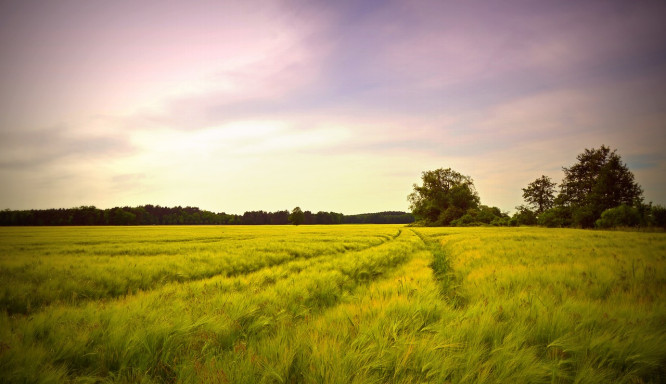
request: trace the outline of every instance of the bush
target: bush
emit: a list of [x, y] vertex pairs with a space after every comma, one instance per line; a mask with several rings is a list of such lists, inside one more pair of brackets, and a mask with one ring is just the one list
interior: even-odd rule
[[512, 219], [507, 216], [505, 217], [497, 217], [491, 221], [490, 225], [495, 226], [510, 226], [512, 225], [511, 220]]
[[503, 215], [501, 211], [498, 207], [492, 207], [481, 205], [477, 214], [476, 219], [479, 222], [486, 224], [491, 224], [495, 220], [503, 218]]
[[470, 213], [467, 213], [458, 219], [451, 221], [450, 225], [453, 226], [457, 227], [476, 226], [480, 225], [482, 223], [477, 222], [475, 215], [474, 215]]
[[599, 214], [594, 211], [593, 207], [589, 206], [581, 206], [574, 209], [572, 215], [572, 222], [573, 226], [583, 228], [593, 228], [597, 219], [599, 218]]
[[608, 209], [603, 212], [600, 219], [596, 220], [595, 225], [598, 228], [627, 227], [632, 227], [640, 225], [641, 219], [638, 209], [623, 204], [617, 207]]
[[538, 218], [538, 224], [542, 226], [551, 227], [567, 227], [571, 225], [571, 215], [569, 209], [565, 207], [558, 207], [552, 208], [541, 213]]
[[472, 208], [467, 210], [464, 215], [450, 222], [451, 226], [465, 227], [470, 226], [483, 226], [487, 225], [500, 226], [508, 226], [509, 219], [508, 215], [502, 213], [498, 207], [489, 207], [481, 204], [478, 209]]

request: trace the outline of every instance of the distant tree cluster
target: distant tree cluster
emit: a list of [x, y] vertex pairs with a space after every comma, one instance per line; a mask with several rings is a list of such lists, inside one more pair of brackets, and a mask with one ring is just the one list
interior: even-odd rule
[[415, 221], [414, 215], [405, 212], [391, 211], [351, 215], [344, 215], [332, 212], [319, 212], [315, 214], [308, 211], [303, 212], [300, 207], [296, 207], [289, 216], [289, 222], [295, 225], [304, 224], [407, 224]]
[[587, 149], [577, 157], [577, 163], [569, 167], [563, 167], [564, 176], [557, 195], [555, 195], [555, 184], [546, 176], [542, 176], [523, 189], [523, 197], [528, 205], [516, 207], [518, 212], [514, 217], [518, 224], [530, 225], [537, 224], [549, 227], [609, 228], [615, 227], [655, 226], [666, 227], [665, 217], [666, 211], [664, 207], [643, 203], [643, 190], [635, 181], [634, 175], [622, 161], [617, 151], [603, 145], [598, 149]]
[[0, 211], [0, 226], [73, 226], [80, 225], [84, 226], [93, 225], [286, 225], [291, 223], [298, 224], [331, 224], [354, 223], [405, 223], [414, 221], [413, 215], [403, 212], [386, 212], [369, 214], [346, 216], [341, 213], [319, 211], [315, 213], [308, 211], [300, 211], [300, 220], [296, 223], [292, 221], [294, 212], [290, 213], [286, 210], [273, 212], [259, 211], [249, 211], [241, 215], [211, 212], [194, 207], [162, 207], [158, 205], [147, 205], [136, 207], [116, 207], [108, 209], [100, 209], [93, 206], [82, 206], [77, 208], [36, 210], [6, 210]]
[[406, 212], [386, 211], [387, 212], [371, 213], [352, 215], [345, 215], [343, 218], [343, 224], [406, 224], [413, 223], [415, 219], [414, 215]]
[[147, 205], [135, 207], [116, 207], [108, 209], [100, 209], [93, 206], [82, 206], [77, 208], [36, 210], [20, 210], [16, 211], [8, 210], [0, 211], [0, 225], [31, 226], [104, 225], [185, 225], [208, 224], [241, 224], [243, 217], [238, 215], [232, 215], [201, 210], [196, 207], [168, 207]]
[[472, 178], [461, 174], [451, 169], [451, 168], [422, 172], [422, 185], [414, 184], [414, 192], [408, 196], [412, 212], [421, 225], [432, 226], [466, 226], [489, 225], [508, 225], [510, 217], [498, 208], [480, 204], [480, 199], [475, 189]]
[[246, 225], [284, 225], [289, 224], [288, 218], [289, 214], [287, 210], [282, 211], [270, 212], [261, 211], [247, 211], [241, 216], [239, 220], [239, 224]]
[[624, 226], [653, 226], [666, 227], [666, 207], [643, 203], [643, 190], [635, 181], [632, 173], [622, 161], [616, 151], [602, 145], [600, 149], [587, 149], [577, 157], [578, 162], [570, 167], [563, 167], [564, 177], [557, 194], [557, 184], [548, 177], [543, 175], [522, 189], [526, 204], [516, 207], [516, 213], [511, 217], [497, 208], [481, 205], [471, 178], [449, 168], [423, 172], [421, 185], [414, 184], [414, 192], [409, 195], [410, 207], [420, 224], [431, 226], [508, 225], [540, 225], [550, 227], [606, 228]]
[[302, 211], [300, 207], [297, 207], [292, 210], [288, 217], [288, 222], [294, 225], [298, 225], [302, 224], [311, 225], [317, 224], [321, 225], [338, 224], [342, 224], [344, 215], [340, 213], [320, 211], [316, 213], [312, 213], [311, 211]]

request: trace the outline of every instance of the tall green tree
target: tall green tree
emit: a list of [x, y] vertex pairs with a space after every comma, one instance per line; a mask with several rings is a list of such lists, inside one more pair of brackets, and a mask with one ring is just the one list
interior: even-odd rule
[[574, 224], [584, 227], [592, 227], [603, 211], [622, 205], [633, 206], [641, 205], [643, 190], [635, 181], [634, 175], [622, 161], [616, 150], [611, 151], [609, 147], [603, 145], [598, 149], [587, 149], [577, 157], [578, 162], [569, 168], [563, 168], [565, 175], [560, 187], [560, 193], [555, 201], [559, 204], [571, 208]]
[[426, 225], [450, 225], [452, 221], [462, 217], [469, 209], [478, 208], [480, 201], [471, 178], [455, 171], [450, 168], [440, 169], [432, 171], [426, 171], [422, 173], [422, 185], [413, 184], [414, 191], [407, 197], [413, 214], [419, 219], [424, 221]]
[[303, 223], [305, 218], [305, 214], [304, 213], [301, 209], [300, 207], [295, 207], [292, 211], [288, 218], [289, 222], [294, 225], [299, 225]]
[[537, 216], [544, 211], [553, 207], [555, 198], [555, 188], [557, 184], [553, 182], [548, 176], [543, 175], [531, 183], [529, 183], [527, 187], [522, 189], [523, 193], [523, 197], [528, 204]]

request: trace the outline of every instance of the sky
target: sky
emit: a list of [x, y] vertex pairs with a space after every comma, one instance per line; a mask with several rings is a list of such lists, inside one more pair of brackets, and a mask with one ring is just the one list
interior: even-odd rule
[[563, 176], [562, 167], [570, 167], [584, 150], [605, 145], [617, 150], [644, 190], [645, 200], [666, 205], [666, 1], [196, 1], [8, 0], [0, 4], [0, 209], [70, 208], [88, 204], [103, 208], [144, 205], [195, 206], [216, 212], [237, 213], [253, 210], [324, 210], [348, 214], [409, 209], [407, 198], [424, 171], [448, 167], [472, 178], [483, 203], [509, 212], [522, 203], [522, 188], [544, 174], [559, 183]]

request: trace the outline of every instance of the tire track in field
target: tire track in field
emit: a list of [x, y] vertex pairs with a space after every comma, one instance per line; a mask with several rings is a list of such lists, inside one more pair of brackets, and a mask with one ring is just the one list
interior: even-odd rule
[[[420, 246], [411, 246], [406, 248], [390, 250], [363, 267], [378, 267], [382, 269], [373, 273], [364, 273], [355, 268], [345, 269], [346, 260], [335, 260], [323, 270], [310, 271], [306, 268], [296, 275], [286, 275], [279, 279], [262, 285], [259, 289], [256, 289], [245, 299], [259, 304], [238, 317], [236, 335], [224, 350], [228, 352], [235, 351], [240, 348], [245, 349], [245, 344], [250, 339], [255, 343], [274, 336], [276, 328], [280, 322], [284, 322], [285, 308], [275, 307], [275, 303], [260, 298], [272, 297], [271, 291], [277, 291], [273, 287], [280, 284], [289, 279], [294, 280], [307, 285], [304, 295], [292, 296], [290, 308], [286, 311], [289, 323], [294, 327], [314, 321], [343, 302], [344, 296], [352, 294], [357, 290], [393, 276], [395, 271], [410, 261], [414, 252], [424, 249]], [[333, 283], [320, 276], [328, 272], [338, 273], [342, 277]], [[381, 244], [364, 249], [386, 246], [392, 241], [405, 236], [401, 230], [392, 239]], [[244, 288], [253, 286], [253, 282], [249, 281], [246, 287], [237, 287], [235, 294], [241, 294]], [[312, 260], [315, 265], [327, 256], [325, 255]], [[242, 347], [237, 343], [242, 342]], [[247, 276], [250, 280], [253, 276]], [[295, 312], [294, 307], [298, 308]]]
[[451, 265], [450, 257], [439, 242], [413, 229], [410, 229], [424, 244], [432, 255], [432, 260], [430, 267], [433, 271], [434, 275], [440, 286], [440, 292], [443, 298], [455, 308], [458, 309], [464, 308], [467, 304], [467, 298], [461, 293], [461, 284], [457, 277]]
[[[186, 284], [171, 283], [157, 291], [147, 291], [117, 300], [106, 301], [93, 309], [95, 305], [66, 307], [59, 310], [58, 316], [68, 321], [56, 321], [49, 332], [59, 333], [75, 321], [83, 329], [99, 329], [84, 336], [90, 338], [86, 343], [85, 351], [94, 351], [97, 356], [113, 360], [121, 351], [124, 356], [142, 356], [148, 353], [152, 356], [140, 369], [156, 379], [160, 379], [159, 372], [175, 373], [174, 358], [184, 352], [184, 346], [193, 353], [208, 353], [212, 356], [242, 353], [246, 345], [271, 338], [281, 328], [306, 324], [323, 313], [325, 309], [337, 306], [346, 295], [385, 276], [391, 276], [392, 272], [411, 259], [416, 250], [423, 250], [422, 245], [410, 234], [399, 231], [394, 238], [344, 257], [326, 259], [327, 255], [322, 255], [312, 260], [294, 260], [293, 263], [302, 262], [306, 268], [292, 276], [288, 273], [274, 281], [269, 281], [261, 287], [253, 287], [253, 281], [249, 281], [246, 287], [259, 289], [233, 292], [220, 291], [215, 283], [228, 280], [222, 276]], [[97, 359], [81, 359], [78, 350], [71, 354], [67, 350], [58, 363], [65, 367], [76, 362], [79, 372], [94, 371], [98, 365]], [[368, 276], [354, 271], [367, 267], [378, 267], [380, 272]], [[128, 373], [108, 362], [112, 375], [121, 376]], [[125, 333], [124, 340], [109, 344], [109, 336]], [[39, 324], [49, 313], [34, 314]], [[45, 338], [37, 347], [53, 348]], [[135, 329], [122, 327], [127, 323], [140, 325]], [[263, 277], [258, 271], [255, 276], [257, 280]], [[321, 268], [307, 269], [307, 265], [316, 266]], [[122, 313], [122, 319], [118, 319], [115, 313]], [[292, 286], [298, 291], [292, 293]], [[281, 272], [291, 272], [284, 268]]]
[[[238, 276], [231, 281], [222, 275], [199, 281], [192, 281], [185, 284], [170, 283], [158, 290], [147, 291], [103, 301], [103, 308], [126, 308], [127, 312], [136, 313], [137, 308], [152, 308], [154, 303], [168, 303], [176, 299], [172, 307], [181, 308], [183, 302], [199, 311], [208, 312], [200, 318], [223, 317], [231, 326], [218, 332], [214, 337], [222, 351], [231, 351], [238, 346], [236, 342], [250, 339], [257, 340], [269, 335], [274, 328], [287, 317], [296, 324], [313, 319], [321, 314], [323, 310], [338, 305], [343, 296], [388, 274], [410, 259], [414, 247], [392, 245], [396, 240], [400, 241], [406, 235], [400, 231], [394, 238], [356, 252], [345, 258], [328, 259], [330, 255], [322, 255], [306, 260], [293, 260], [282, 266], [284, 272], [273, 279], [259, 271], [243, 276]], [[369, 262], [355, 266], [356, 254], [369, 253]], [[358, 273], [365, 267], [381, 267], [381, 273]], [[188, 338], [186, 334], [181, 335], [177, 328], [169, 337], [176, 341], [179, 337]], [[287, 265], [303, 263], [296, 272], [289, 270]], [[230, 304], [221, 305], [210, 305], [221, 297]], [[332, 284], [325, 279], [330, 276], [338, 277]], [[71, 307], [64, 310], [74, 312], [79, 311], [78, 307]], [[290, 284], [294, 284], [297, 293], [290, 292]], [[307, 268], [323, 264], [323, 268], [314, 269]], [[377, 256], [371, 248], [380, 248]], [[243, 284], [234, 284], [238, 280], [245, 280]], [[149, 330], [151, 324], [145, 324]]]
[[[271, 290], [288, 280], [297, 281], [308, 286], [304, 294], [294, 296], [295, 304], [299, 304], [306, 314], [291, 314], [298, 318], [312, 318], [318, 316], [322, 311], [338, 305], [344, 294], [351, 294], [359, 288], [373, 283], [387, 276], [409, 260], [415, 249], [409, 249], [402, 253], [398, 251], [387, 251], [384, 257], [378, 257], [368, 263], [358, 266], [351, 261], [338, 258], [330, 260], [330, 253], [303, 260], [292, 260], [273, 267], [283, 269], [272, 276], [265, 274], [268, 267], [240, 276], [229, 277], [217, 276], [201, 281], [188, 282], [188, 285], [203, 285], [215, 293], [242, 294], [246, 295], [246, 300], [255, 301], [257, 297], [269, 295]], [[250, 310], [240, 318], [239, 325], [244, 329], [258, 330], [263, 327], [256, 326], [280, 311], [273, 307], [266, 301], [258, 300], [261, 303], [256, 310]], [[386, 246], [404, 234], [401, 229], [387, 241], [353, 252], [360, 254], [374, 248]], [[338, 273], [341, 278], [332, 285], [326, 280], [318, 276], [327, 272]], [[231, 279], [222, 287], [213, 281], [217, 279]], [[310, 270], [328, 261], [323, 269]], [[171, 285], [171, 289], [182, 289], [176, 285]]]
[[[266, 265], [262, 267], [245, 273], [217, 274], [209, 277], [198, 279], [193, 279], [182, 283], [185, 284], [194, 284], [218, 278], [229, 279], [233, 279], [234, 281], [247, 280], [246, 284], [235, 283], [227, 292], [246, 290], [248, 287], [252, 287], [253, 293], [257, 293], [279, 283], [282, 280], [292, 278], [294, 274], [299, 274], [303, 272], [307, 272], [308, 268], [317, 265], [324, 260], [328, 260], [333, 262], [340, 261], [340, 257], [348, 253], [359, 253], [387, 245], [398, 238], [402, 234], [402, 230], [399, 229], [395, 235], [390, 235], [385, 241], [366, 247], [358, 249], [347, 249], [341, 252], [331, 253], [325, 253], [310, 257], [296, 257], [292, 259], [270, 265]], [[371, 273], [353, 269], [341, 270], [342, 274], [357, 282], [367, 283], [382, 275], [381, 273]], [[284, 268], [289, 269], [289, 274], [282, 273], [278, 276], [260, 276], [267, 271], [274, 268]], [[330, 268], [335, 269], [338, 267], [334, 265]], [[175, 282], [168, 282], [172, 284]]]
[[[254, 268], [251, 266], [243, 266], [229, 270], [219, 270], [209, 274], [204, 274], [191, 278], [185, 278], [180, 274], [175, 274], [173, 279], [168, 279], [162, 278], [159, 283], [144, 292], [160, 288], [163, 284], [172, 283], [192, 283], [221, 276], [232, 278], [255, 273], [281, 266], [304, 261], [316, 261], [325, 258], [337, 258], [351, 252], [362, 252], [385, 245], [398, 238], [403, 231], [399, 228], [395, 235], [385, 235], [378, 237], [382, 239], [379, 243], [360, 248], [346, 248], [339, 251], [330, 253], [324, 252], [310, 256], [305, 256], [301, 254], [287, 251], [290, 257], [285, 259], [279, 259]], [[301, 272], [301, 268], [296, 272]]]
[[[206, 278], [195, 279], [184, 282], [183, 284], [193, 284], [200, 283], [218, 278], [225, 279], [230, 279], [234, 282], [227, 285], [224, 292], [236, 292], [246, 290], [251, 288], [254, 294], [256, 294], [277, 284], [281, 281], [285, 280], [303, 272], [307, 272], [308, 268], [315, 266], [323, 261], [328, 260], [334, 262], [347, 253], [358, 253], [363, 252], [386, 245], [398, 238], [403, 231], [399, 230], [396, 234], [391, 236], [386, 240], [380, 243], [359, 249], [350, 249], [340, 252], [327, 254], [325, 253], [310, 257], [297, 257], [283, 262], [265, 266], [245, 273], [235, 273], [224, 275], [224, 273], [217, 274]], [[368, 282], [382, 274], [365, 273], [352, 270], [343, 271], [343, 275], [348, 276], [355, 281]], [[288, 269], [289, 273], [282, 272], [275, 276], [267, 275], [264, 273], [274, 268], [281, 268]], [[172, 284], [175, 282], [170, 282], [166, 284]], [[161, 289], [158, 286], [154, 289]]]
[[[0, 301], [0, 310], [5, 309], [9, 315], [27, 315], [39, 312], [44, 308], [54, 304], [59, 305], [74, 305], [92, 301], [101, 300], [106, 301], [130, 297], [140, 292], [149, 292], [171, 283], [190, 283], [213, 278], [217, 276], [235, 277], [264, 270], [300, 260], [317, 259], [323, 257], [337, 258], [349, 252], [360, 252], [384, 245], [394, 240], [402, 233], [399, 228], [395, 234], [385, 234], [376, 237], [380, 242], [359, 248], [346, 248], [329, 253], [325, 251], [311, 255], [307, 255], [286, 251], [288, 256], [269, 259], [267, 263], [262, 265], [252, 265], [252, 261], [246, 261], [232, 266], [233, 258], [227, 259], [218, 268], [207, 271], [202, 271], [195, 275], [180, 272], [178, 268], [170, 270], [163, 269], [161, 273], [148, 277], [149, 281], [143, 281], [143, 275], [130, 276], [120, 284], [102, 280], [94, 280], [86, 279], [80, 282], [80, 286], [87, 286], [87, 290], [81, 291], [74, 288], [64, 291], [53, 297], [25, 297], [25, 295], [17, 295], [7, 296]], [[56, 271], [65, 274], [68, 271]], [[11, 270], [4, 273], [11, 275]], [[50, 273], [47, 278], [54, 278]], [[72, 282], [78, 282], [75, 278]], [[243, 260], [239, 256], [238, 260]], [[186, 257], [190, 255], [182, 255]]]
[[[182, 280], [174, 279], [180, 283], [191, 283], [208, 279], [214, 278], [218, 276], [223, 276], [230, 278], [261, 272], [265, 270], [290, 264], [305, 261], [316, 261], [325, 258], [337, 258], [351, 252], [361, 252], [385, 245], [399, 237], [402, 231], [400, 228], [395, 235], [389, 235], [381, 236], [382, 241], [376, 244], [372, 244], [366, 247], [351, 249], [346, 248], [338, 252], [328, 253], [324, 252], [311, 256], [303, 256], [296, 252], [287, 252], [291, 258], [277, 260], [276, 262], [265, 264], [256, 268], [241, 268], [237, 270], [225, 271], [221, 271], [208, 275], [204, 275], [189, 279]], [[160, 286], [156, 286], [151, 289], [158, 289]], [[173, 280], [165, 283], [174, 282]]]
[[[397, 255], [398, 252], [392, 252], [386, 257], [377, 259], [384, 261], [384, 264], [378, 263], [365, 265], [366, 268], [345, 268], [335, 264], [335, 262], [345, 263], [341, 259], [334, 260], [332, 265], [329, 266], [329, 270], [340, 272], [352, 284], [348, 286], [339, 293], [352, 293], [361, 286], [365, 286], [376, 283], [377, 281], [387, 277], [396, 269], [400, 267], [410, 260], [412, 254], [415, 250], [413, 249], [401, 255]], [[397, 239], [404, 234], [400, 228], [396, 234], [391, 236], [388, 240], [378, 244], [355, 251], [357, 253], [367, 252], [368, 250], [385, 246]], [[309, 266], [316, 265], [330, 255], [322, 255], [308, 260], [308, 265], [295, 272], [300, 273], [307, 273]], [[311, 308], [317, 311], [328, 309], [339, 304], [340, 297], [332, 302], [328, 302], [323, 305], [318, 304]], [[268, 289], [272, 286], [278, 284], [281, 280], [275, 280], [262, 284], [262, 288]], [[301, 260], [294, 260], [281, 265], [284, 267], [301, 262]], [[378, 271], [366, 271], [373, 268], [381, 267], [382, 269]], [[282, 278], [284, 279], [293, 278], [290, 274]], [[317, 294], [316, 289], [312, 297], [316, 298]], [[313, 301], [303, 297], [303, 301]], [[260, 274], [263, 271], [257, 271], [256, 274]], [[315, 284], [315, 288], [319, 288]]]
[[[285, 263], [288, 263], [299, 260], [309, 260], [324, 257], [339, 256], [351, 252], [361, 252], [384, 245], [394, 240], [403, 232], [399, 229], [395, 235], [389, 235], [381, 236], [382, 241], [376, 244], [372, 244], [366, 247], [354, 249], [355, 248], [346, 248], [338, 252], [328, 253], [324, 252], [311, 256], [301, 256], [301, 254], [297, 252], [288, 252], [292, 258], [292, 259], [285, 260], [277, 263], [264, 265], [256, 269], [245, 272], [243, 271], [234, 271], [227, 273], [226, 277], [233, 277], [249, 273], [253, 273], [268, 268], [279, 266]], [[212, 276], [220, 275], [225, 273], [220, 273]]]
[[[438, 284], [429, 268], [430, 254], [422, 241], [414, 239], [416, 246], [407, 251], [408, 255], [401, 263], [389, 269], [375, 279], [357, 284], [351, 293], [352, 297], [342, 298], [334, 303], [289, 323], [290, 333], [295, 333], [297, 337], [285, 339], [282, 332], [267, 332], [250, 340], [241, 340], [244, 359], [255, 360], [260, 359], [270, 366], [277, 360], [266, 354], [267, 346], [277, 346], [289, 356], [286, 370], [280, 369], [279, 364], [270, 370], [279, 382], [321, 382], [322, 377], [332, 378], [325, 373], [321, 377], [312, 371], [326, 372], [327, 368], [322, 365], [321, 355], [313, 358], [313, 346], [322, 343], [348, 349], [355, 357], [345, 356], [335, 353], [335, 359], [354, 359], [361, 373], [380, 371], [385, 374], [380, 382], [392, 382], [390, 372], [398, 371], [389, 357], [403, 341], [393, 337], [406, 331], [420, 334], [438, 319], [442, 304], [438, 299]], [[405, 304], [416, 300], [419, 304], [413, 309], [405, 310]], [[377, 334], [376, 329], [388, 329], [394, 333]], [[331, 382], [350, 381], [350, 376], [345, 376]], [[415, 234], [407, 232], [403, 237], [415, 238]], [[378, 338], [382, 339], [379, 343], [391, 347], [383, 348], [377, 344]], [[425, 369], [419, 369], [420, 374], [424, 375]], [[377, 362], [387, 362], [385, 367]], [[425, 301], [429, 303], [429, 307], [424, 306]]]

